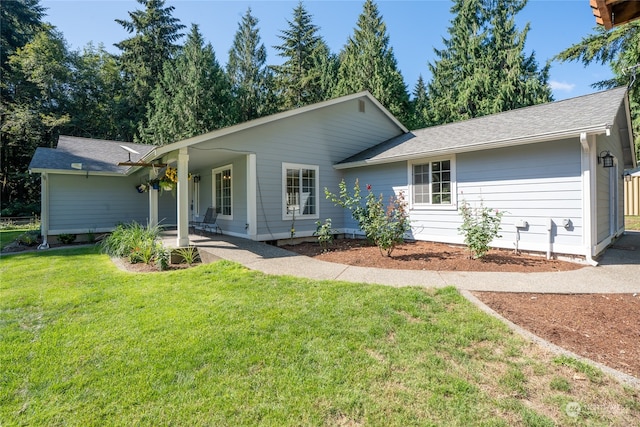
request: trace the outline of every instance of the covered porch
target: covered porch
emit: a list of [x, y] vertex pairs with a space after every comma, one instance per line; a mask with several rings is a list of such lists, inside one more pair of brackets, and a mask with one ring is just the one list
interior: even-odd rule
[[[216, 223], [225, 234], [255, 241], [257, 232], [256, 191], [255, 179], [256, 173], [256, 153], [246, 152], [217, 147], [210, 143], [205, 142], [183, 147], [173, 151], [162, 153], [161, 148], [153, 151], [153, 156], [146, 161], [150, 163], [158, 162], [176, 170], [176, 180], [174, 193], [176, 214], [175, 232], [173, 236], [175, 247], [187, 247], [190, 243], [190, 230], [192, 223], [202, 221], [208, 208], [213, 208], [217, 214]], [[159, 200], [159, 190], [149, 190], [149, 224], [153, 226], [163, 224], [158, 211]], [[162, 177], [162, 169], [151, 167], [148, 171], [149, 182]]]

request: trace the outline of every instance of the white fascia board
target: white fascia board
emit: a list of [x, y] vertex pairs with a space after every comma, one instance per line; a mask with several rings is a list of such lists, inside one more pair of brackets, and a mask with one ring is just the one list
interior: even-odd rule
[[605, 134], [608, 124], [603, 124], [592, 127], [537, 135], [520, 138], [499, 140], [490, 142], [483, 142], [460, 147], [452, 147], [426, 151], [378, 159], [365, 160], [354, 162], [338, 164], [334, 165], [334, 169], [345, 169], [405, 161], [423, 158], [479, 151], [523, 145], [545, 142], [573, 137], [579, 137], [582, 132], [591, 135]]

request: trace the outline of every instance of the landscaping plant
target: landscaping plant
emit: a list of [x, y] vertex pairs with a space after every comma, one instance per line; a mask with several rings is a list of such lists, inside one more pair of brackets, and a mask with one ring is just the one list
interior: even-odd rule
[[186, 247], [175, 249], [175, 251], [182, 259], [186, 264], [190, 266], [195, 263], [200, 261], [200, 256], [198, 250], [196, 246], [190, 246]]
[[69, 244], [73, 243], [76, 239], [77, 236], [74, 234], [63, 233], [63, 234], [58, 235], [58, 241], [63, 244]]
[[321, 247], [323, 252], [327, 250], [329, 245], [333, 244], [334, 236], [334, 231], [332, 228], [332, 222], [331, 218], [327, 218], [323, 224], [321, 221], [316, 221], [316, 230], [313, 235], [318, 237], [318, 241]]
[[150, 225], [144, 226], [136, 222], [128, 224], [120, 224], [116, 228], [102, 243], [102, 248], [104, 252], [113, 257], [126, 258], [132, 263], [144, 263], [149, 264], [157, 259], [163, 249], [162, 243], [159, 240], [159, 227]]
[[378, 246], [382, 255], [389, 257], [397, 245], [403, 243], [405, 233], [410, 230], [410, 225], [404, 197], [402, 193], [397, 196], [392, 196], [389, 204], [385, 210], [382, 193], [377, 198], [372, 191], [371, 186], [367, 185], [368, 194], [363, 205], [358, 179], [354, 184], [353, 196], [349, 194], [344, 179], [339, 184], [339, 195], [334, 194], [325, 189], [326, 198], [330, 200], [335, 204], [350, 210], [353, 218], [357, 221], [360, 228], [365, 234], [368, 240]]
[[471, 208], [470, 204], [464, 199], [460, 208], [460, 213], [463, 218], [463, 223], [458, 229], [459, 233], [464, 235], [464, 241], [471, 253], [474, 259], [478, 259], [484, 257], [489, 250], [489, 244], [495, 238], [500, 238], [499, 232], [501, 225], [501, 220], [504, 213], [498, 210], [494, 210], [484, 206], [482, 199], [478, 208]]

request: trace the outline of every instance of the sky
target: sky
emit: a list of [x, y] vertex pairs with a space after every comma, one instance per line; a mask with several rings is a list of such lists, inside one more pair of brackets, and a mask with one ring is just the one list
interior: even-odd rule
[[[284, 61], [272, 46], [282, 44], [279, 37], [286, 28], [298, 1], [256, 0], [252, 1], [192, 0], [166, 0], [166, 6], [175, 6], [173, 15], [186, 25], [185, 35], [193, 23], [197, 24], [206, 41], [212, 44], [218, 61], [224, 66], [240, 21], [249, 6], [258, 21], [261, 39], [267, 49], [267, 65], [277, 65]], [[449, 38], [448, 29], [454, 16], [449, 12], [453, 3], [449, 0], [378, 0], [377, 5], [385, 23], [392, 47], [409, 92], [412, 92], [420, 74], [428, 82], [431, 76], [427, 65], [436, 61], [435, 49], [443, 49], [443, 38]], [[107, 50], [115, 54], [120, 52], [113, 44], [132, 36], [114, 19], [129, 20], [128, 12], [144, 8], [136, 0], [42, 0], [41, 5], [47, 8], [44, 20], [54, 25], [64, 36], [71, 49], [81, 49], [91, 42], [95, 45], [103, 44]], [[530, 24], [525, 50], [526, 55], [534, 52], [540, 68], [561, 51], [579, 42], [585, 37], [594, 33], [595, 21], [588, 0], [530, 0], [516, 18], [519, 30]], [[308, 0], [303, 2], [308, 12], [312, 15], [314, 24], [320, 27], [319, 32], [334, 53], [338, 53], [343, 47], [356, 26], [364, 1]], [[610, 78], [612, 74], [609, 67], [595, 64], [586, 67], [581, 63], [552, 61], [549, 82], [552, 88], [554, 99], [559, 100], [595, 92], [591, 85], [596, 82]]]

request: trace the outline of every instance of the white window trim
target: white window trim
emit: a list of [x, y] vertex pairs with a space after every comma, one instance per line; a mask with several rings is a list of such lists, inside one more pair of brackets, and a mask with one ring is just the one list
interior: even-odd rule
[[233, 203], [233, 186], [234, 180], [233, 165], [229, 164], [221, 167], [216, 168], [212, 170], [212, 205], [217, 211], [216, 200], [217, 202], [216, 185], [216, 174], [226, 170], [230, 170], [231, 178], [231, 197], [230, 201], [231, 207], [231, 215], [225, 215], [221, 213], [217, 214], [219, 219], [229, 220], [233, 220], [233, 214], [234, 210]]
[[311, 169], [315, 171], [315, 182], [316, 204], [316, 214], [296, 214], [295, 219], [319, 219], [320, 215], [319, 213], [320, 209], [320, 195], [319, 191], [320, 187], [320, 181], [319, 166], [315, 165], [288, 163], [282, 162], [282, 191], [281, 195], [282, 211], [282, 220], [291, 220], [293, 217], [293, 213], [288, 213], [287, 210], [286, 198], [287, 188], [287, 169]]
[[[456, 156], [454, 155], [436, 157], [432, 158], [424, 158], [408, 161], [408, 168], [409, 208], [412, 210], [457, 210], [457, 187], [456, 164]], [[451, 203], [447, 204], [417, 203], [414, 203], [413, 167], [415, 165], [420, 165], [438, 161], [444, 161], [448, 159], [451, 163], [451, 167], [450, 171], [451, 175]], [[431, 185], [429, 185], [429, 190], [431, 195]]]

